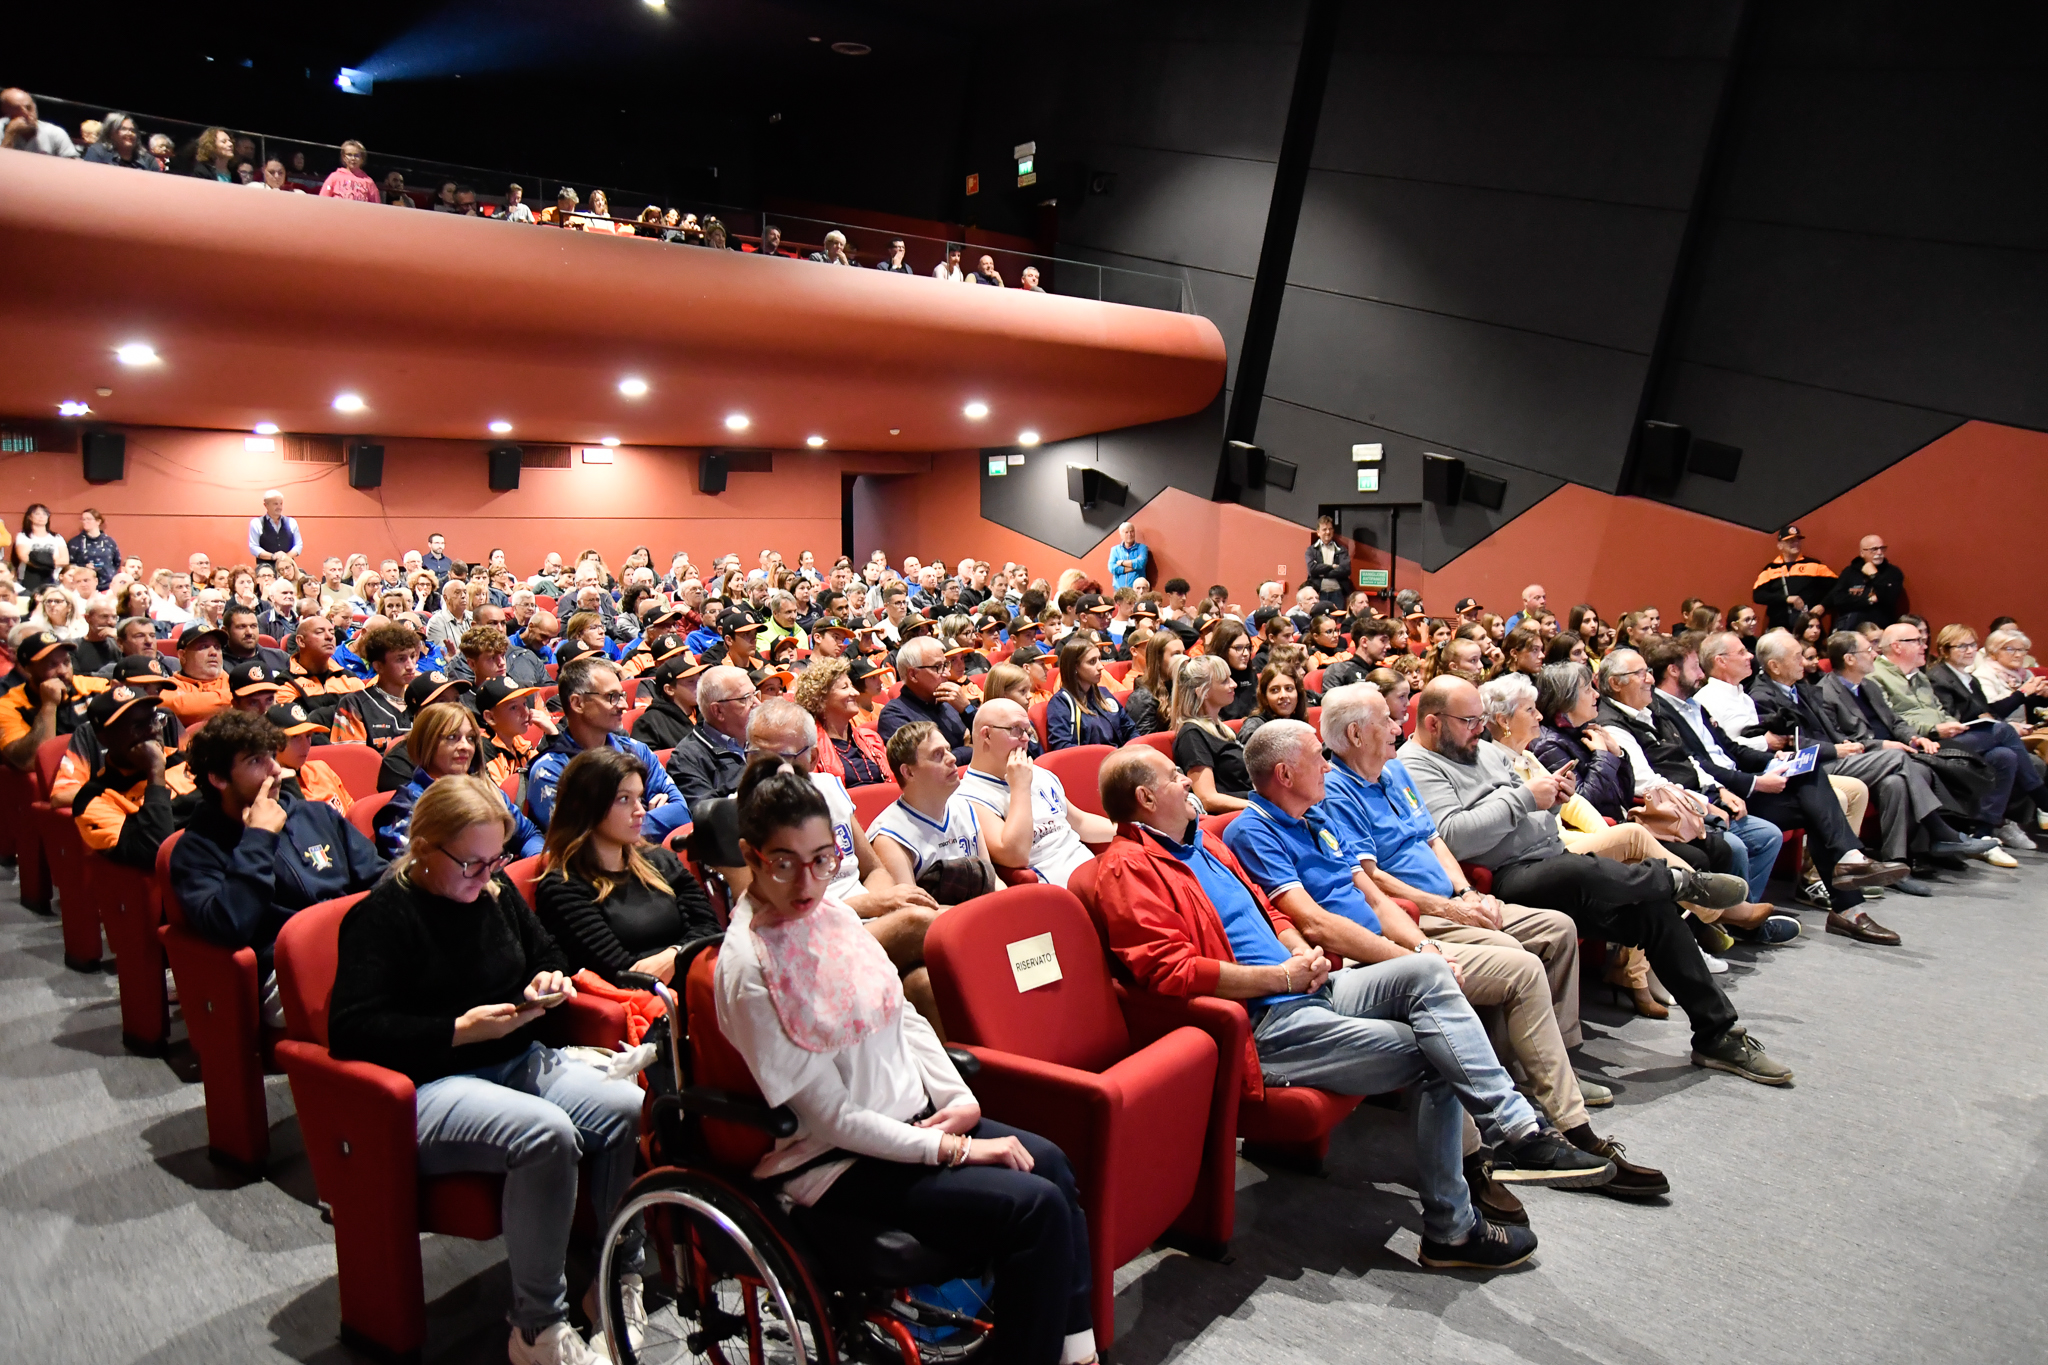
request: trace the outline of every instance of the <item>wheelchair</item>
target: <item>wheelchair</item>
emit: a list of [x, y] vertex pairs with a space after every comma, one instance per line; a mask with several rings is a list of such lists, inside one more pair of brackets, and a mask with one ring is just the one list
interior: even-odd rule
[[[666, 1003], [667, 1077], [650, 1077], [652, 1098], [642, 1140], [648, 1170], [629, 1189], [601, 1243], [598, 1269], [600, 1324], [616, 1365], [668, 1365], [699, 1361], [723, 1365], [821, 1365], [841, 1361], [961, 1364], [981, 1352], [993, 1330], [986, 1304], [987, 1266], [962, 1264], [897, 1229], [839, 1220], [806, 1208], [782, 1209], [773, 1186], [747, 1174], [775, 1140], [795, 1134], [798, 1119], [787, 1107], [767, 1107], [740, 1057], [717, 1029], [713, 977], [720, 938], [708, 936], [684, 945], [675, 965], [683, 996], [650, 978], [642, 982]], [[645, 1248], [642, 1294], [649, 1321], [637, 1346], [621, 1331], [624, 1249], [637, 1234]], [[964, 1077], [979, 1069], [969, 1053], [948, 1049]]]

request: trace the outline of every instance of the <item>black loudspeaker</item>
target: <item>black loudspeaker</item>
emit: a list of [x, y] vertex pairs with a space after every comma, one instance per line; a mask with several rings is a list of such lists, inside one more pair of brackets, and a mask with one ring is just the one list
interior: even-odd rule
[[1632, 487], [1626, 491], [1642, 496], [1668, 496], [1676, 492], [1685, 469], [1691, 434], [1687, 427], [1667, 422], [1646, 421], [1640, 433]]
[[489, 487], [493, 492], [514, 491], [519, 488], [522, 459], [522, 448], [517, 445], [500, 445], [489, 450]]
[[1426, 452], [1424, 456], [1423, 475], [1424, 496], [1427, 501], [1444, 506], [1455, 506], [1462, 500], [1466, 478], [1466, 466], [1461, 458]]
[[125, 472], [125, 434], [117, 432], [85, 432], [82, 437], [83, 475], [88, 483], [108, 483], [122, 480]]
[[721, 494], [727, 489], [728, 465], [725, 455], [712, 451], [706, 451], [700, 455], [699, 468], [699, 491], [708, 494]]
[[355, 443], [348, 448], [348, 475], [350, 487], [357, 489], [373, 489], [381, 486], [384, 455], [384, 448], [381, 444], [367, 443]]
[[1105, 502], [1121, 507], [1127, 503], [1128, 486], [1093, 467], [1068, 465], [1067, 472], [1068, 497], [1085, 511]]
[[1299, 466], [1291, 462], [1275, 457], [1268, 456], [1265, 463], [1265, 479], [1268, 484], [1289, 492], [1294, 489]]
[[1497, 511], [1503, 506], [1508, 485], [1505, 480], [1473, 470], [1468, 470], [1464, 477], [1463, 500], [1486, 509]]
[[1727, 482], [1736, 481], [1743, 448], [1703, 439], [1694, 439], [1690, 444], [1685, 467], [1690, 472]]
[[1227, 475], [1229, 482], [1241, 489], [1260, 489], [1266, 485], [1267, 459], [1264, 449], [1246, 442], [1232, 440], [1226, 444]]

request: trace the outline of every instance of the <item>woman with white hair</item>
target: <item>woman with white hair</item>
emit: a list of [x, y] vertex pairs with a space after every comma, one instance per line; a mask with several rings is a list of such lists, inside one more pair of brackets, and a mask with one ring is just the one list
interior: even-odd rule
[[808, 259], [813, 262], [834, 265], [850, 266], [854, 263], [849, 259], [845, 234], [836, 229], [826, 232], [823, 241], [823, 250], [811, 253]]
[[35, 607], [25, 624], [50, 632], [60, 640], [74, 642], [81, 640], [86, 632], [85, 610], [82, 601], [68, 589], [52, 583], [36, 594]]

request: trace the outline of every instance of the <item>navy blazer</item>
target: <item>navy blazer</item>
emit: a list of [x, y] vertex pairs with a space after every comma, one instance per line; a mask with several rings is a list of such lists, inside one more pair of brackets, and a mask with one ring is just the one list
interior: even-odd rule
[[1769, 756], [1731, 740], [1708, 713], [1702, 710], [1701, 717], [1710, 735], [1725, 755], [1736, 763], [1734, 770], [1714, 761], [1675, 701], [1661, 691], [1653, 695], [1653, 710], [1657, 712], [1663, 726], [1676, 733], [1695, 762], [1724, 788], [1747, 801], [1754, 787], [1753, 774], [1760, 773], [1768, 764]]

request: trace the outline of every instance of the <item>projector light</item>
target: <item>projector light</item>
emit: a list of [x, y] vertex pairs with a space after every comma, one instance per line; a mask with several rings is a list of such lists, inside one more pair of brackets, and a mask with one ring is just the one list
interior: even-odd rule
[[811, 448], [821, 448], [826, 445], [826, 438], [820, 435], [812, 435], [806, 438], [806, 445]]
[[630, 377], [620, 381], [617, 387], [621, 394], [630, 398], [637, 398], [646, 395], [649, 389], [647, 382], [643, 379], [636, 377]]
[[988, 416], [989, 409], [987, 404], [978, 400], [968, 403], [963, 409], [964, 416], [972, 420], [982, 420]]
[[601, 439], [600, 444], [605, 447], [610, 448], [617, 448], [621, 443], [620, 439], [615, 436], [608, 436]]
[[496, 420], [488, 423], [488, 430], [494, 434], [501, 435], [511, 432], [513, 426], [510, 422], [502, 420]]
[[136, 342], [124, 344], [117, 348], [115, 354], [118, 361], [124, 365], [137, 366], [153, 364], [159, 362], [159, 356], [149, 344]]
[[363, 399], [358, 395], [351, 393], [344, 393], [335, 397], [332, 403], [333, 409], [340, 412], [351, 413], [363, 411], [366, 405]]
[[66, 400], [59, 403], [58, 408], [59, 415], [63, 417], [81, 417], [89, 414], [91, 408], [85, 402], [76, 400]]
[[1019, 445], [1030, 447], [1038, 445], [1041, 439], [1039, 433], [1033, 430], [1026, 430], [1018, 434], [1017, 441]]
[[747, 430], [750, 425], [750, 420], [745, 414], [733, 413], [725, 417], [724, 424], [727, 429], [735, 432]]

